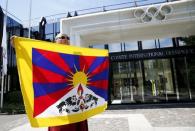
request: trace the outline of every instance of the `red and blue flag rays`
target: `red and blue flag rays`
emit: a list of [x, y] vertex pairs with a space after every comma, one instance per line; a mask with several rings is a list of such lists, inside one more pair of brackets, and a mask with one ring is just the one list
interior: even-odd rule
[[88, 82], [87, 87], [91, 90], [96, 94], [105, 99], [105, 101], [107, 101], [107, 97], [108, 81], [108, 74], [109, 70], [108, 65], [109, 67], [108, 58], [109, 57], [103, 57], [87, 56], [80, 56], [80, 67], [84, 69], [88, 76]]
[[95, 93], [106, 100], [107, 100], [108, 75], [108, 58], [106, 57], [86, 56], [82, 56], [70, 54], [66, 54], [49, 51], [38, 49], [33, 48], [32, 51], [33, 78], [34, 98], [34, 117], [35, 117], [44, 111], [50, 106], [56, 102], [62, 97], [79, 84], [83, 84]]
[[33, 74], [33, 78], [34, 98], [34, 117], [38, 115], [44, 111], [46, 109], [57, 101], [72, 89], [72, 87], [68, 77], [72, 71], [69, 65], [61, 58], [60, 53], [59, 53], [32, 48], [32, 56]]

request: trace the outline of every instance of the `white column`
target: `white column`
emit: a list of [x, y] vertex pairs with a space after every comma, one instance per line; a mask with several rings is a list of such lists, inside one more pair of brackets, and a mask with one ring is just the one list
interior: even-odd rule
[[81, 37], [79, 33], [73, 33], [75, 34], [71, 34], [70, 37], [70, 41], [71, 45], [73, 45], [83, 47], [87, 47], [87, 45], [85, 45], [85, 44]]

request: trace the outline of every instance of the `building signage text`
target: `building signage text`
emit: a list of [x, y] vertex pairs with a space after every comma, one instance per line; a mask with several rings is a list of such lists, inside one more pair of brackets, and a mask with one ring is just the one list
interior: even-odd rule
[[160, 58], [173, 57], [184, 56], [195, 55], [195, 48], [184, 47], [180, 48], [182, 47], [178, 48], [172, 48], [156, 49], [145, 50], [139, 51], [125, 52], [115, 53], [111, 53], [110, 56], [111, 61], [115, 61], [128, 60], [134, 60], [143, 59]]

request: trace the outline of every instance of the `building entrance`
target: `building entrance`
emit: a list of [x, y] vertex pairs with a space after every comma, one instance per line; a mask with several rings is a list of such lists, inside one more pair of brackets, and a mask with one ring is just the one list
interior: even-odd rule
[[129, 103], [136, 103], [155, 102], [168, 101], [170, 96], [171, 100], [174, 96], [176, 99], [176, 91], [173, 86], [172, 74], [171, 67], [171, 63], [170, 59], [152, 59], [150, 60], [143, 60], [145, 61], [140, 60], [136, 61], [120, 62], [113, 62], [112, 64], [113, 76], [113, 88], [111, 88], [111, 100], [112, 104]]
[[140, 61], [131, 61], [127, 62], [119, 62], [113, 63], [113, 80], [112, 97], [113, 103], [133, 103], [137, 101], [142, 101], [143, 93], [142, 95], [143, 89], [143, 82], [141, 70], [141, 66]]
[[184, 47], [178, 47], [172, 48], [172, 47], [156, 49], [148, 49], [136, 51], [114, 53], [110, 53], [111, 67], [112, 84], [110, 88], [111, 90], [110, 96], [111, 104], [132, 103], [149, 103], [164, 102], [191, 101], [195, 100], [195, 67], [195, 62], [194, 58], [195, 54], [195, 46], [186, 46]]

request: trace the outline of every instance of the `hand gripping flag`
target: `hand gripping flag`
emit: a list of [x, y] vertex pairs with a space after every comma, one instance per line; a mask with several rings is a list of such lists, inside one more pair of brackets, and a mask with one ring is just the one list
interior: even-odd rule
[[19, 77], [26, 111], [31, 124], [34, 127], [54, 126], [68, 124], [77, 122], [82, 121], [92, 116], [102, 112], [106, 109], [107, 105], [108, 76], [108, 50], [102, 50], [86, 48], [57, 44], [24, 38], [16, 37], [14, 39], [16, 54]]

